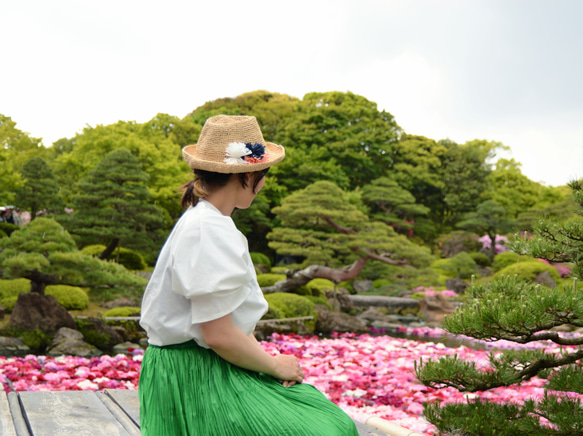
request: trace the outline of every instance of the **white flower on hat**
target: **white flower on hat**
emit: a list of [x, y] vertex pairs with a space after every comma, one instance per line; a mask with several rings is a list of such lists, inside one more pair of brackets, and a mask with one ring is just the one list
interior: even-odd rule
[[249, 162], [245, 161], [242, 157], [252, 153], [252, 151], [248, 149], [245, 143], [239, 142], [234, 142], [229, 144], [226, 150], [226, 157], [224, 158], [224, 162], [231, 165], [236, 164], [248, 164]]

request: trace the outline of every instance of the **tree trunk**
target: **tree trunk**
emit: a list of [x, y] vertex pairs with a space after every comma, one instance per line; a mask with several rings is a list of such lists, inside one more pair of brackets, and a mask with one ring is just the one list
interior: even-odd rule
[[30, 292], [34, 293], [38, 293], [41, 295], [45, 295], [46, 282], [38, 281], [31, 280], [31, 288]]
[[492, 262], [496, 254], [496, 234], [493, 235], [488, 235], [491, 241], [491, 246], [488, 254], [491, 262]]
[[99, 259], [104, 260], [108, 258], [114, 251], [118, 245], [119, 243], [119, 238], [113, 238], [105, 249], [98, 257]]
[[351, 265], [336, 269], [319, 265], [313, 265], [296, 272], [285, 280], [276, 283], [272, 286], [262, 288], [263, 293], [289, 292], [301, 286], [306, 284], [311, 280], [315, 278], [325, 278], [337, 283], [356, 278], [370, 257], [363, 257], [355, 262]]

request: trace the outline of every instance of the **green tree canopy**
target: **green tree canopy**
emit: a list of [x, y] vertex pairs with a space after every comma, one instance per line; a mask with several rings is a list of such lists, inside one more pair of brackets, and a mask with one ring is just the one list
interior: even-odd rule
[[488, 200], [479, 204], [476, 210], [465, 215], [463, 220], [458, 223], [458, 227], [479, 233], [488, 235], [491, 241], [491, 246], [488, 255], [492, 260], [496, 253], [495, 249], [496, 241], [496, 234], [504, 234], [512, 230], [515, 225], [514, 221], [506, 217], [506, 212], [504, 207], [492, 200]]
[[[182, 141], [195, 143], [196, 138], [194, 134], [200, 129], [190, 121], [181, 121], [159, 113], [154, 119], [147, 123], [121, 122], [106, 126], [87, 127], [80, 133], [70, 140], [58, 142], [62, 145], [62, 151], [55, 153], [54, 169], [59, 183], [65, 192], [65, 202], [69, 201], [72, 195], [79, 194], [77, 182], [86, 177], [89, 173], [108, 153], [120, 149], [126, 149], [141, 163], [144, 172], [148, 175], [147, 185], [153, 197], [153, 201], [168, 212], [172, 218], [177, 218], [182, 212], [179, 203], [181, 186], [192, 178], [192, 171], [182, 157], [180, 144], [173, 142], [178, 137]], [[180, 127], [174, 126], [173, 122], [178, 123]]]
[[354, 204], [349, 201], [349, 196], [333, 183], [326, 181], [319, 181], [301, 190], [294, 192], [284, 199], [281, 206], [272, 209], [281, 223], [281, 227], [276, 227], [268, 236], [270, 247], [280, 254], [296, 256], [302, 260], [302, 267], [315, 264], [336, 267], [350, 263], [363, 258], [395, 264], [411, 263], [417, 266], [426, 264], [430, 258], [429, 251], [410, 242], [403, 236], [396, 233], [393, 228], [381, 222], [372, 221]]
[[60, 189], [55, 179], [54, 173], [51, 168], [43, 158], [39, 157], [33, 157], [23, 165], [22, 171], [22, 175], [24, 182], [21, 188], [17, 190], [15, 203], [20, 208], [24, 210], [30, 210], [31, 214], [31, 220], [35, 219], [39, 211], [45, 209], [49, 212], [59, 212], [62, 207], [62, 203], [59, 197], [59, 193]]
[[88, 177], [80, 181], [77, 187], [80, 193], [73, 197], [74, 212], [70, 219], [63, 218], [63, 221], [74, 235], [79, 235], [82, 246], [102, 243], [108, 246], [99, 258], [106, 259], [119, 244], [127, 248], [144, 249], [156, 249], [157, 246], [152, 247], [152, 242], [161, 239], [156, 237], [156, 230], [166, 228], [162, 210], [154, 204], [149, 203], [151, 196], [146, 186], [148, 176], [141, 168], [141, 164], [128, 150], [119, 149], [109, 153], [90, 173]]
[[542, 193], [543, 187], [539, 184], [532, 181], [522, 174], [520, 168], [521, 164], [512, 159], [499, 159], [496, 163], [496, 167], [488, 176], [490, 188], [486, 193], [485, 197], [493, 200], [505, 208], [508, 217], [513, 219], [517, 217], [518, 213], [525, 211], [537, 204]]
[[290, 151], [284, 161], [273, 169], [279, 182], [288, 188], [290, 192], [308, 185], [319, 180], [329, 180], [344, 188], [353, 189], [381, 176], [390, 164], [393, 147], [401, 132], [392, 115], [384, 111], [379, 111], [376, 104], [361, 96], [348, 92], [307, 93], [298, 104], [296, 113], [287, 121], [283, 130], [277, 135], [277, 139]]
[[72, 237], [62, 226], [52, 219], [40, 217], [21, 229], [12, 233], [10, 237], [0, 239], [0, 268], [5, 279], [26, 278], [31, 281], [31, 291], [43, 294], [46, 286], [60, 284], [73, 286], [102, 287], [113, 288], [122, 287], [127, 290], [143, 291], [146, 281], [139, 277], [129, 272], [121, 265], [111, 262], [102, 261], [94, 257], [79, 252]]
[[[450, 386], [464, 392], [474, 392], [518, 384], [537, 376], [549, 379], [546, 396], [540, 401], [528, 401], [520, 405], [496, 404], [483, 400], [477, 400], [443, 406], [436, 404], [427, 405], [425, 412], [426, 418], [444, 432], [456, 429], [464, 434], [494, 435], [501, 434], [523, 434], [552, 435], [581, 434], [583, 430], [583, 411], [580, 401], [552, 391], [563, 391], [583, 394], [583, 338], [564, 335], [550, 329], [564, 324], [583, 327], [583, 301], [580, 297], [581, 289], [576, 279], [572, 284], [551, 288], [525, 282], [513, 276], [503, 276], [488, 283], [475, 284], [466, 290], [467, 302], [454, 314], [445, 318], [444, 328], [451, 333], [491, 341], [502, 339], [522, 344], [550, 341], [563, 346], [576, 346], [562, 349], [560, 353], [547, 352], [545, 347], [524, 351], [505, 350], [490, 354], [488, 370], [479, 369], [474, 362], [465, 362], [450, 356], [417, 365], [416, 373], [422, 384], [437, 388]], [[564, 222], [542, 219], [531, 237], [516, 236], [508, 246], [517, 253], [554, 262], [569, 262], [573, 264], [575, 277], [581, 279], [583, 272], [583, 218]], [[579, 214], [583, 216], [583, 181], [571, 183]], [[549, 425], [542, 424], [539, 417], [545, 417]]]
[[41, 139], [31, 137], [26, 133], [16, 128], [16, 123], [10, 117], [0, 114], [0, 203], [7, 204], [12, 204], [15, 202], [16, 190], [22, 186], [22, 180], [20, 175], [23, 164], [33, 157], [44, 157], [46, 150], [41, 143]]
[[424, 216], [429, 212], [429, 208], [416, 203], [415, 197], [408, 191], [399, 186], [397, 182], [387, 177], [382, 177], [372, 181], [370, 184], [366, 185], [362, 188], [362, 199], [371, 211], [371, 216], [373, 220], [381, 221], [393, 226], [398, 230], [407, 231], [413, 228], [414, 219], [418, 216]]

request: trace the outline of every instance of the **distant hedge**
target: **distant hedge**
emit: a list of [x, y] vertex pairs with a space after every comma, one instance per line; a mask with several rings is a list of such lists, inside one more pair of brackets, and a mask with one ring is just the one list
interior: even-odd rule
[[61, 306], [68, 310], [81, 310], [86, 309], [89, 305], [89, 299], [87, 293], [82, 288], [63, 285], [48, 285], [45, 290], [45, 295], [53, 295], [57, 300]]

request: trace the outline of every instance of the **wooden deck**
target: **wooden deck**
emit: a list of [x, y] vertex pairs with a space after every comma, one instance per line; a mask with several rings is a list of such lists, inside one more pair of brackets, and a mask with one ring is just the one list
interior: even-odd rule
[[[138, 392], [134, 390], [106, 390], [104, 391], [59, 391], [6, 393], [0, 390], [0, 436], [107, 436], [141, 436], [140, 425]], [[360, 436], [385, 436], [389, 434], [367, 425], [356, 422]]]

